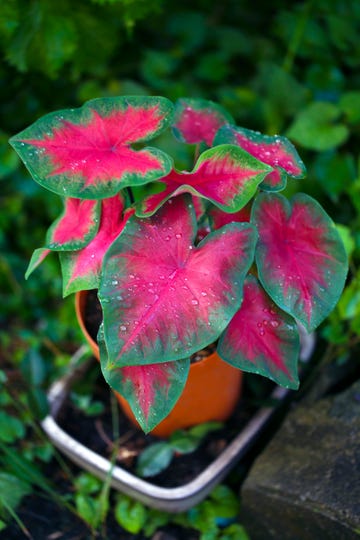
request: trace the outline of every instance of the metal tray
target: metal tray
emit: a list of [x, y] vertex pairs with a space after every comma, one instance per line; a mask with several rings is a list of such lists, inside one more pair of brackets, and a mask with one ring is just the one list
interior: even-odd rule
[[261, 408], [215, 460], [191, 481], [179, 487], [169, 488], [161, 487], [144, 480], [113, 464], [107, 459], [88, 448], [66, 433], [57, 423], [57, 416], [73, 384], [79, 377], [83, 377], [89, 367], [88, 362], [78, 367], [72, 367], [67, 375], [52, 386], [49, 391], [48, 396], [50, 407], [50, 413], [42, 422], [42, 427], [55, 446], [70, 458], [73, 462], [102, 479], [110, 477], [110, 482], [112, 487], [151, 507], [171, 512], [179, 512], [184, 511], [194, 506], [207, 496], [214, 486], [222, 480], [233, 466], [247, 454], [274, 414], [292, 392], [276, 386], [270, 397], [275, 406]]

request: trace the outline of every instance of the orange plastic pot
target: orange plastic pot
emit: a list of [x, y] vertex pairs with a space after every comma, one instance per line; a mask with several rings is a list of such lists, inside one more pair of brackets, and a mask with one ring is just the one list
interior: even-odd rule
[[[216, 352], [195, 363], [191, 364], [187, 381], [184, 390], [172, 411], [151, 433], [160, 437], [166, 437], [178, 429], [185, 428], [209, 421], [225, 421], [232, 413], [240, 396], [242, 384], [243, 373], [222, 360]], [[97, 344], [88, 333], [84, 321], [84, 312], [86, 301], [86, 291], [81, 291], [76, 294], [75, 304], [78, 321], [86, 339], [90, 345], [95, 357], [99, 360], [99, 349]], [[118, 401], [127, 417], [138, 427], [138, 424], [127, 401], [119, 394], [115, 392]]]

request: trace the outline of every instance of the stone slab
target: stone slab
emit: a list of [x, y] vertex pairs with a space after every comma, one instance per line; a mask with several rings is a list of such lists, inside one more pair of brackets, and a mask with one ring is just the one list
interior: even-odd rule
[[252, 540], [360, 540], [360, 379], [348, 389], [340, 394], [322, 399], [310, 406], [297, 406], [295, 410], [291, 411], [278, 432], [263, 452], [254, 463], [247, 478], [242, 487], [241, 519]]

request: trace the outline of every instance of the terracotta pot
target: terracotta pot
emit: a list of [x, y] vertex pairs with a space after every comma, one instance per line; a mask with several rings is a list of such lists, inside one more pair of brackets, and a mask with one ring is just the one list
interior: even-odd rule
[[[156, 436], [167, 437], [175, 430], [188, 427], [213, 420], [224, 421], [232, 414], [240, 395], [243, 375], [241, 371], [221, 360], [216, 352], [197, 362], [190, 365], [189, 375], [183, 392], [172, 411], [151, 433]], [[95, 357], [99, 360], [99, 348], [86, 329], [83, 316], [86, 302], [87, 291], [81, 291], [76, 294], [75, 305], [78, 321], [86, 339], [90, 345]], [[118, 400], [124, 412], [133, 423], [138, 425], [129, 405], [121, 395], [115, 392]]]

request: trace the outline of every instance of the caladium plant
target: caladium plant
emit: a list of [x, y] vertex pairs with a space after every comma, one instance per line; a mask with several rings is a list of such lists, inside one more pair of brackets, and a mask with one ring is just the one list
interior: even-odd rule
[[[79, 290], [97, 289], [103, 316], [98, 338], [103, 375], [109, 384], [126, 398], [144, 431], [150, 431], [170, 412], [184, 388], [192, 354], [214, 343], [221, 358], [241, 370], [259, 373], [288, 388], [298, 388], [299, 323], [309, 332], [315, 329], [334, 308], [342, 291], [347, 273], [347, 257], [336, 227], [319, 203], [309, 196], [299, 192], [289, 200], [282, 192], [289, 178], [299, 179], [305, 175], [305, 168], [295, 148], [285, 137], [265, 135], [236, 126], [231, 116], [219, 105], [200, 99], [180, 99], [174, 106], [167, 98], [125, 96], [91, 100], [81, 107], [48, 114], [10, 140], [36, 182], [63, 197], [64, 212], [49, 229], [43, 246], [35, 250], [27, 272], [27, 276], [53, 251], [59, 252], [63, 278], [64, 296]], [[175, 138], [195, 155], [191, 170], [179, 170], [172, 156], [149, 141], [160, 135]]]

